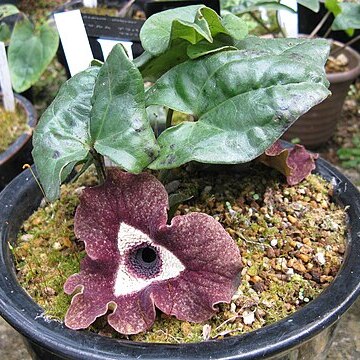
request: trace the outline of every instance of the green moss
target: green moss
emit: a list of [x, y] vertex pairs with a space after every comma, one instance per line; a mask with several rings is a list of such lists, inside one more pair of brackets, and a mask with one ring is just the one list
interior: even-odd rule
[[30, 132], [30, 128], [27, 124], [27, 116], [25, 111], [21, 105], [16, 104], [16, 110], [14, 113], [5, 111], [4, 107], [0, 105], [0, 152], [5, 151], [18, 137], [25, 132]]
[[17, 6], [19, 10], [23, 12], [32, 18], [36, 22], [42, 23], [46, 21], [49, 16], [50, 16], [52, 11], [53, 11], [59, 6], [67, 2], [67, 0], [22, 0], [18, 2]]
[[106, 16], [113, 16], [113, 17], [117, 16], [118, 11], [114, 8], [110, 8], [99, 6], [95, 8], [83, 7], [80, 10], [80, 11], [85, 14], [95, 15]]
[[[71, 298], [65, 295], [62, 288], [65, 281], [69, 276], [79, 271], [79, 263], [84, 255], [84, 246], [75, 239], [73, 228], [73, 220], [76, 208], [79, 202], [78, 195], [80, 190], [78, 182], [62, 188], [62, 195], [60, 199], [53, 203], [40, 208], [24, 223], [22, 231], [19, 235], [19, 245], [14, 250], [19, 279], [24, 287], [37, 303], [43, 307], [49, 317], [63, 318]], [[95, 180], [90, 176], [84, 181], [88, 184], [94, 184]]]
[[164, 315], [159, 315], [157, 320], [151, 330], [151, 331], [132, 336], [132, 340], [136, 341], [149, 342], [176, 343], [182, 343], [197, 342], [202, 341], [202, 332], [203, 326], [199, 324], [192, 324], [188, 322], [184, 322], [180, 321], [173, 317], [169, 317]]

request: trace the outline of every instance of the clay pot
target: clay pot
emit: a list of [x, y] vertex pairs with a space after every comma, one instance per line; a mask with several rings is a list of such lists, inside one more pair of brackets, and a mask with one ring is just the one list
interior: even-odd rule
[[[0, 190], [17, 175], [22, 171], [22, 166], [26, 163], [32, 164], [31, 149], [32, 151], [31, 141], [32, 131], [28, 131], [30, 132], [24, 133], [13, 142], [4, 152], [0, 152]], [[35, 127], [37, 119], [36, 111], [34, 107], [27, 99], [15, 93], [15, 101], [23, 107], [27, 115], [27, 122], [31, 130]]]
[[[331, 84], [329, 88], [332, 93], [328, 98], [318, 105], [313, 108], [307, 113], [302, 116], [289, 128], [283, 136], [283, 139], [290, 141], [295, 138], [299, 138], [301, 143], [309, 148], [316, 148], [328, 141], [333, 135], [336, 129], [337, 123], [341, 115], [344, 102], [350, 86], [360, 73], [360, 55], [354, 50], [347, 46], [342, 52], [349, 60], [349, 70], [345, 72], [327, 74], [327, 78]], [[335, 41], [335, 46], [340, 48], [343, 44]]]

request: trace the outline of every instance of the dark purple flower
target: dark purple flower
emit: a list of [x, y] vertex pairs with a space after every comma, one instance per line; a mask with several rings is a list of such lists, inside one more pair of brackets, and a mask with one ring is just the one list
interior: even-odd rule
[[289, 148], [285, 148], [280, 141], [276, 141], [273, 145], [266, 150], [264, 154], [259, 157], [259, 160], [266, 165], [274, 168], [286, 176], [287, 182], [290, 185], [296, 185], [308, 176], [316, 166], [314, 161], [318, 158], [318, 154], [307, 151], [303, 145], [299, 145], [297, 144]]
[[86, 328], [98, 317], [112, 311], [108, 318], [109, 325], [122, 334], [135, 334], [150, 328], [155, 319], [155, 306], [168, 315], [175, 315], [178, 319], [196, 322], [201, 322], [211, 317], [216, 311], [214, 305], [223, 302], [229, 302], [238, 285], [242, 265], [239, 250], [232, 239], [218, 222], [208, 215], [201, 213], [191, 213], [187, 215], [174, 217], [170, 225], [166, 225], [167, 219], [168, 196], [164, 187], [156, 178], [149, 174], [134, 175], [109, 168], [107, 180], [104, 185], [84, 190], [75, 218], [75, 234], [85, 243], [87, 255], [82, 261], [80, 273], [72, 275], [64, 285], [65, 292], [70, 294], [77, 289], [81, 291], [74, 296], [65, 318], [65, 324], [72, 329]]

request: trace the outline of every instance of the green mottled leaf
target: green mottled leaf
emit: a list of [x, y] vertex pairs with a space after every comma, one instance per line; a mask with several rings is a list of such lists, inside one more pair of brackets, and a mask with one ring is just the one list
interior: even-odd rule
[[247, 38], [236, 42], [235, 46], [241, 50], [251, 50], [269, 52], [273, 54], [280, 55], [284, 52], [287, 54], [293, 54], [293, 56], [299, 55], [300, 56], [305, 56], [309, 58], [313, 58], [314, 62], [319, 66], [325, 63], [329, 54], [330, 40], [320, 39], [310, 40], [306, 38], [293, 39], [291, 38], [267, 39], [256, 37], [249, 37]]
[[96, 78], [99, 71], [99, 67], [92, 67], [76, 75], [70, 79], [61, 87], [59, 92], [55, 99], [42, 116], [37, 127], [34, 132], [33, 141], [34, 149], [32, 153], [38, 174], [46, 195], [48, 199], [52, 201], [59, 197], [61, 183], [71, 172], [76, 164], [86, 159], [90, 150], [89, 124], [91, 105], [91, 97], [93, 93]]
[[[154, 55], [158, 55], [164, 52], [169, 48], [171, 40], [175, 40], [175, 36], [172, 32], [173, 26], [175, 27], [176, 35], [181, 38], [188, 40], [191, 43], [195, 43], [203, 38], [208, 38], [211, 42], [211, 36], [210, 29], [204, 25], [206, 24], [205, 18], [199, 19], [200, 11], [205, 6], [201, 5], [195, 5], [184, 8], [171, 9], [151, 16], [143, 25], [140, 32], [140, 37], [143, 48], [151, 54]], [[180, 18], [182, 22], [178, 22]]]
[[233, 46], [232, 42], [227, 45], [226, 46], [226, 42], [222, 41], [219, 41], [215, 38], [213, 43], [210, 43], [206, 41], [202, 41], [195, 45], [189, 45], [187, 48], [187, 54], [190, 59], [195, 59], [209, 54], [226, 50], [236, 50], [237, 48]]
[[170, 48], [172, 41], [182, 39], [191, 44], [196, 44], [204, 39], [211, 43], [216, 35], [221, 33], [226, 34], [236, 39], [240, 39], [247, 35], [247, 31], [246, 24], [241, 20], [230, 14], [221, 19], [215, 11], [202, 5], [195, 5], [191, 6], [183, 7], [168, 10], [151, 16], [144, 24], [140, 32], [140, 37], [143, 48], [152, 55], [158, 56]]
[[39, 29], [35, 29], [28, 19], [25, 17], [16, 23], [11, 38], [8, 54], [9, 65], [13, 87], [16, 92], [23, 92], [32, 86], [40, 77], [55, 55], [58, 47], [59, 40], [57, 31], [45, 23]]
[[6, 17], [19, 13], [19, 11], [16, 6], [15, 6], [11, 4], [6, 4], [4, 5], [0, 5], [0, 21]]
[[248, 34], [248, 29], [246, 23], [241, 19], [235, 15], [231, 13], [225, 15], [221, 21], [222, 25], [226, 29], [228, 34], [233, 38], [237, 40], [239, 40], [245, 38]]
[[140, 56], [133, 61], [138, 68], [142, 75], [145, 80], [154, 82], [158, 78], [167, 71], [176, 65], [185, 61], [188, 59], [187, 50], [189, 45], [186, 41], [176, 40], [177, 45], [172, 46], [162, 54], [158, 56], [154, 56], [147, 52], [146, 51]]
[[250, 161], [262, 153], [300, 116], [329, 95], [328, 84], [323, 67], [329, 50], [328, 42], [321, 40], [314, 41], [303, 39], [288, 43], [285, 38], [277, 44], [275, 39], [273, 44], [274, 50], [269, 44], [269, 49], [257, 50], [259, 43], [255, 43], [255, 50], [251, 49], [251, 39], [240, 42], [246, 50], [221, 52], [196, 60], [189, 60], [175, 67], [162, 76], [146, 94], [147, 104], [163, 105], [181, 112], [194, 115], [199, 120], [195, 122], [185, 122], [167, 129], [159, 137], [160, 155], [149, 167], [153, 169], [174, 168], [192, 160], [207, 163], [238, 163]]
[[118, 44], [114, 47], [100, 71], [95, 85], [92, 103], [90, 130], [93, 146], [98, 153], [108, 157], [119, 166], [130, 172], [139, 173], [157, 156], [158, 150], [154, 134], [146, 115], [143, 80], [139, 71], [128, 58], [122, 46]]
[[145, 52], [139, 57], [134, 60], [134, 64], [138, 67], [144, 79], [148, 81], [154, 82], [167, 71], [173, 67], [191, 58], [197, 58], [215, 52], [237, 48], [233, 46], [234, 41], [230, 38], [225, 36], [218, 40], [218, 37], [214, 38], [213, 43], [210, 43], [205, 40], [203, 40], [198, 43], [193, 45], [181, 40], [176, 40], [169, 49], [159, 56], [153, 56], [146, 52]]
[[318, 12], [320, 8], [320, 4], [319, 0], [297, 0], [297, 3], [317, 13]]
[[340, 3], [339, 5], [342, 11], [335, 19], [332, 25], [332, 30], [337, 30], [360, 29], [360, 3]]
[[138, 67], [144, 79], [150, 81], [154, 81], [172, 67], [190, 58], [195, 58], [219, 51], [231, 48], [236, 40], [240, 40], [247, 36], [248, 31], [246, 23], [244, 21], [232, 14], [227, 14], [221, 19], [216, 12], [202, 5], [195, 5], [182, 8], [172, 9], [152, 16], [146, 21], [141, 30], [140, 35], [143, 47], [146, 51], [138, 58], [134, 60], [134, 64]]

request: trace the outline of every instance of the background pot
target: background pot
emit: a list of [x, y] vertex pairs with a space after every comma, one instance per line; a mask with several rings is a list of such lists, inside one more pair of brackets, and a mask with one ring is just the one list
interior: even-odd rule
[[[327, 78], [330, 83], [331, 96], [302, 116], [286, 131], [282, 138], [290, 142], [294, 138], [300, 138], [300, 143], [310, 148], [315, 148], [323, 144], [330, 139], [335, 132], [338, 120], [340, 118], [344, 102], [350, 86], [360, 73], [360, 54], [348, 47], [340, 52], [345, 54], [349, 60], [348, 71], [341, 73], [335, 73], [327, 74]], [[335, 41], [335, 48], [344, 45]]]
[[[32, 164], [31, 149], [32, 151], [31, 138], [32, 134], [30, 132], [24, 133], [8, 147], [6, 151], [0, 153], [0, 191], [4, 188], [6, 184], [22, 171], [23, 164], [27, 163]], [[37, 119], [36, 111], [34, 107], [27, 99], [15, 93], [16, 102], [23, 107], [27, 115], [27, 122], [31, 130], [35, 127]]]
[[349, 217], [348, 242], [343, 266], [332, 284], [317, 298], [295, 313], [281, 321], [244, 335], [194, 344], [171, 345], [139, 343], [112, 339], [85, 331], [76, 331], [65, 328], [61, 322], [50, 321], [42, 316], [42, 310], [17, 283], [15, 271], [8, 243], [13, 243], [24, 220], [36, 209], [42, 198], [40, 191], [29, 171], [25, 171], [10, 183], [0, 195], [0, 201], [3, 205], [0, 209], [0, 314], [15, 328], [25, 336], [35, 358], [50, 360], [66, 359], [103, 360], [140, 358], [145, 359], [235, 359], [239, 360], [252, 359], [309, 359], [316, 360], [325, 359], [327, 347], [332, 338], [337, 321], [356, 299], [360, 291], [360, 269], [358, 262], [360, 255], [360, 194], [350, 182], [334, 168], [322, 160], [317, 160], [317, 172], [330, 181], [335, 184], [334, 198], [345, 206], [349, 205], [348, 213]]
[[9, 4], [17, 5], [18, 4], [20, 0], [0, 0], [0, 5]]
[[[298, 16], [298, 30], [300, 34], [310, 34], [315, 28], [323, 18], [327, 12], [324, 4], [324, 0], [320, 0], [320, 10], [316, 13], [304, 6], [297, 4], [298, 8], [297, 14]], [[360, 30], [355, 30], [355, 31], [353, 36], [349, 37], [345, 31], [331, 31], [327, 37], [345, 43], [352, 39], [360, 34]], [[331, 14], [318, 33], [318, 36], [323, 37], [328, 29], [331, 25], [335, 17]], [[352, 45], [354, 49], [360, 52], [360, 43], [359, 41]]]

